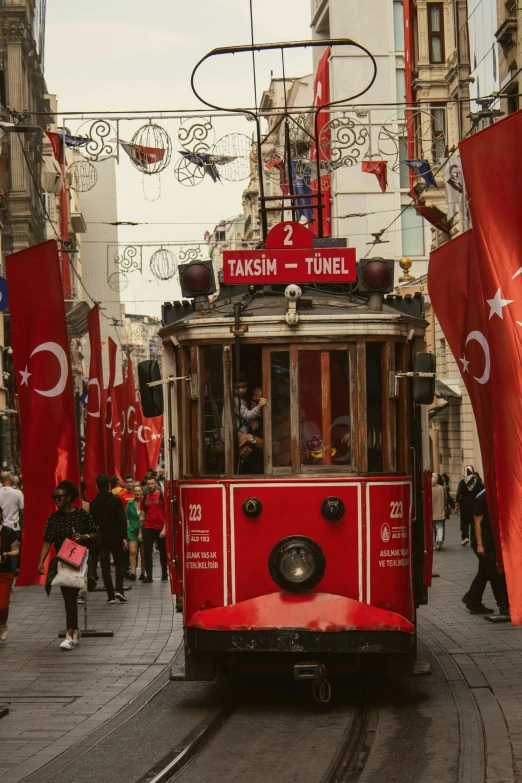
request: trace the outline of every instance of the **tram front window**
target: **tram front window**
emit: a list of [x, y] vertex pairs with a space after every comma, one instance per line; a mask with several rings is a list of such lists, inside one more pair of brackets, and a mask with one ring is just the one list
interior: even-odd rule
[[349, 371], [348, 352], [343, 350], [335, 351], [300, 351], [299, 356], [299, 400], [300, 422], [299, 436], [301, 465], [306, 466], [318, 465], [345, 466], [351, 463], [351, 433]]

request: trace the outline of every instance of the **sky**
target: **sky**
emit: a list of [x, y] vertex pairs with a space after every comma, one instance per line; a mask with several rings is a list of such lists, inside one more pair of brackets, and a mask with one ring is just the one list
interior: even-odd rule
[[[47, 0], [45, 76], [49, 92], [57, 94], [59, 112], [112, 112], [194, 110], [194, 117], [202, 107], [191, 91], [190, 78], [194, 65], [212, 48], [250, 43], [249, 0], [192, 0], [188, 3], [177, 0], [92, 0], [88, 3]], [[174, 162], [179, 159], [178, 120], [158, 119], [173, 141], [172, 162], [159, 178], [141, 175], [122, 150], [117, 171], [118, 219], [150, 224], [120, 228], [120, 245], [135, 242], [202, 241], [205, 230], [211, 231], [220, 220], [241, 213], [241, 195], [248, 182], [213, 184], [208, 176], [196, 187], [183, 187], [174, 177]], [[202, 66], [196, 81], [199, 93], [213, 103], [229, 107], [251, 107], [254, 101], [251, 54], [216, 58]], [[310, 0], [253, 0], [254, 36], [256, 43], [310, 39]], [[120, 297], [128, 302], [127, 311], [158, 316], [161, 303], [179, 297], [179, 286], [174, 280], [159, 283], [149, 271], [149, 259], [154, 249], [145, 250], [143, 274], [129, 274], [129, 285]], [[271, 75], [282, 76], [280, 54], [256, 55], [257, 97], [269, 86]], [[312, 72], [311, 51], [298, 50], [285, 55], [286, 76], [301, 76]], [[255, 126], [242, 117], [215, 119], [216, 140], [229, 133], [242, 133], [251, 136]], [[130, 140], [137, 129], [149, 121], [144, 119], [120, 122], [120, 138]], [[66, 124], [73, 132], [79, 129], [84, 119], [67, 118]], [[82, 241], [89, 241], [88, 229]]]

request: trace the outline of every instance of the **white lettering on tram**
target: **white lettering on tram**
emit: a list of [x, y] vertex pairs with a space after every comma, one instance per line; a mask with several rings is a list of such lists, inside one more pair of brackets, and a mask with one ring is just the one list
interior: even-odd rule
[[277, 275], [277, 260], [268, 258], [263, 254], [261, 259], [228, 259], [230, 274], [237, 276], [262, 276]]
[[324, 275], [328, 274], [341, 275], [345, 275], [350, 273], [350, 269], [346, 265], [346, 259], [342, 257], [329, 256], [325, 257], [317, 253], [312, 257], [305, 258], [305, 262], [307, 266], [308, 275]]

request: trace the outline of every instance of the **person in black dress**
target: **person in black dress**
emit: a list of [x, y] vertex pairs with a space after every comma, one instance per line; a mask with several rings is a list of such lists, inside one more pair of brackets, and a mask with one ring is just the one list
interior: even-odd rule
[[[69, 538], [84, 546], [97, 537], [98, 533], [98, 528], [91, 515], [83, 509], [72, 505], [78, 499], [79, 493], [78, 488], [71, 482], [66, 480], [57, 485], [52, 497], [58, 509], [49, 516], [43, 535], [44, 542], [42, 547], [38, 569], [39, 573], [43, 575], [45, 562], [51, 548], [54, 544], [55, 552], [59, 551], [65, 539]], [[61, 650], [70, 650], [79, 644], [81, 637], [78, 627], [78, 617], [77, 604], [79, 589], [71, 587], [60, 587], [65, 603], [67, 633], [65, 639], [60, 645]]]
[[16, 532], [10, 527], [3, 524], [3, 513], [0, 507], [0, 641], [6, 641], [8, 634], [7, 618], [8, 619], [11, 590], [14, 578], [13, 562], [13, 558], [19, 554], [19, 544]]

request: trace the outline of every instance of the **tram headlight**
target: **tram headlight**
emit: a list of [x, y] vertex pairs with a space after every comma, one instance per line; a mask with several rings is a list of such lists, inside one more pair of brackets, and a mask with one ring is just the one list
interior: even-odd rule
[[283, 589], [293, 592], [302, 592], [313, 588], [320, 582], [325, 572], [326, 564], [322, 549], [311, 539], [306, 537], [292, 536], [281, 541], [274, 547], [269, 557], [269, 571], [276, 584]]

